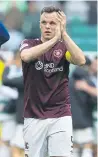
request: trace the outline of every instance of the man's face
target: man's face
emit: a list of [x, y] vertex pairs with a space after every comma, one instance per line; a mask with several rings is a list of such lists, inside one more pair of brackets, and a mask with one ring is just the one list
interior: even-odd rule
[[44, 13], [41, 15], [40, 22], [41, 34], [42, 38], [46, 41], [52, 39], [55, 35], [57, 23], [56, 15], [57, 16], [56, 12], [52, 12], [54, 13]]

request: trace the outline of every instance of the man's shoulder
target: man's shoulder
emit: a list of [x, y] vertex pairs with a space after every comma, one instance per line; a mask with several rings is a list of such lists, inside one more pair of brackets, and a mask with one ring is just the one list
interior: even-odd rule
[[40, 38], [32, 39], [34, 38], [30, 39], [24, 39], [21, 43], [21, 44], [26, 43], [32, 43], [38, 41], [40, 41]]
[[24, 50], [25, 49], [30, 48], [38, 44], [39, 44], [40, 39], [36, 38], [38, 39], [25, 39], [21, 42], [20, 47], [20, 51]]

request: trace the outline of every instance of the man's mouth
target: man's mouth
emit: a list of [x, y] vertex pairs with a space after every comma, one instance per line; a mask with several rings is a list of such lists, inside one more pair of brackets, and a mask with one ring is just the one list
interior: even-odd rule
[[52, 32], [48, 31], [45, 31], [46, 34], [50, 34]]

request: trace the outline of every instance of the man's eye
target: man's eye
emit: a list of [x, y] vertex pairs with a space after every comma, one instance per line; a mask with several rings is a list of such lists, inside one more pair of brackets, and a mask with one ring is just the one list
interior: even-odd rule
[[46, 24], [46, 22], [44, 21], [40, 22], [43, 24]]
[[50, 22], [51, 25], [55, 25], [57, 23], [53, 22]]

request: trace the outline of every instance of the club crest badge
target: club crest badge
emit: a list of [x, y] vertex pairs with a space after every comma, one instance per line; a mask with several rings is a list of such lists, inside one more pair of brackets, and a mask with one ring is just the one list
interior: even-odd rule
[[54, 56], [58, 58], [60, 58], [61, 57], [63, 53], [61, 49], [57, 49], [59, 50], [55, 50], [53, 53]]

